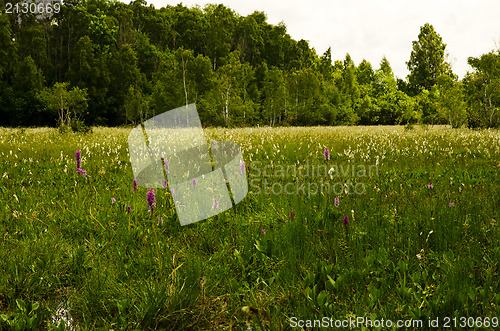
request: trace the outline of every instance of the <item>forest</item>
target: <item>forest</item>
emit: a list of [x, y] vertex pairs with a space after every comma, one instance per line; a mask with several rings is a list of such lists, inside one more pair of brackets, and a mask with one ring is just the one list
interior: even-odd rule
[[412, 43], [413, 48], [407, 63], [410, 74], [404, 79], [396, 78], [387, 59], [383, 58], [375, 66], [365, 60], [356, 65], [347, 53], [343, 61], [332, 61], [332, 48], [319, 56], [306, 40], [295, 41], [287, 32], [285, 23], [274, 25], [267, 23], [266, 13], [257, 11], [247, 16], [242, 16], [223, 5], [208, 5], [203, 8], [179, 5], [156, 8], [142, 0], [133, 1], [129, 4], [111, 0], [65, 0], [58, 13], [43, 15], [32, 13], [7, 13], [3, 4], [0, 19], [0, 127], [58, 126], [79, 131], [94, 126], [117, 126], [138, 123], [154, 115], [185, 104], [196, 103], [203, 126], [231, 127], [254, 126], [378, 125], [446, 124], [455, 128], [462, 127], [483, 128], [500, 126], [500, 49], [493, 50], [476, 58], [467, 58], [471, 69], [462, 80], [454, 74], [446, 58], [446, 45], [432, 25], [424, 22], [419, 34]]

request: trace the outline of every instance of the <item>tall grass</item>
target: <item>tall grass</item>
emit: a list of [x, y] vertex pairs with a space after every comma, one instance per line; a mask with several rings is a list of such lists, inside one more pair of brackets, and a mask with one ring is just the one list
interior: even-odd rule
[[[248, 196], [236, 207], [208, 220], [180, 227], [169, 191], [156, 189], [156, 207], [151, 216], [146, 199], [147, 188], [132, 189], [133, 176], [128, 155], [127, 129], [94, 128], [90, 135], [62, 134], [52, 129], [0, 129], [0, 327], [6, 329], [94, 329], [247, 329], [289, 330], [291, 317], [302, 319], [365, 317], [373, 319], [430, 319], [438, 317], [500, 317], [499, 269], [500, 253], [500, 131], [491, 130], [477, 131], [436, 127], [406, 130], [402, 127], [313, 127], [305, 128], [284, 128], [206, 129], [208, 139], [236, 141], [242, 147], [250, 183]], [[377, 166], [364, 176], [356, 172], [323, 173], [336, 166], [340, 169]], [[314, 192], [318, 183], [338, 184], [336, 192]], [[81, 167], [89, 174], [87, 178], [76, 172], [75, 150], [82, 151]], [[365, 190], [360, 194], [349, 194], [356, 183]], [[330, 161], [325, 161], [324, 149], [330, 150]]]

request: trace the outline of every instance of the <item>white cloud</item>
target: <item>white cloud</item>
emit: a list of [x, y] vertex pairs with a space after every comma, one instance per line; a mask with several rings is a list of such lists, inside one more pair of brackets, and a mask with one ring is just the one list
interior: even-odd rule
[[[418, 38], [420, 26], [430, 22], [441, 36], [452, 61], [454, 72], [461, 77], [470, 69], [467, 64], [467, 57], [478, 56], [493, 50], [500, 37], [500, 0], [479, 0], [475, 1], [461, 0], [382, 0], [378, 1], [360, 0], [312, 0], [308, 1], [290, 0], [242, 0], [198, 1], [181, 1], [186, 6], [198, 5], [203, 8], [206, 3], [222, 3], [243, 16], [250, 14], [257, 10], [267, 13], [269, 23], [276, 24], [281, 21], [285, 23], [288, 32], [295, 40], [306, 39], [320, 56], [331, 45], [333, 59], [343, 60], [346, 53], [350, 54], [357, 65], [364, 57], [377, 69], [381, 59], [385, 55], [391, 64], [393, 70], [398, 77], [403, 78], [408, 74], [406, 63], [410, 56], [413, 41]], [[158, 8], [168, 5], [175, 5], [181, 2], [175, 1], [147, 0]]]

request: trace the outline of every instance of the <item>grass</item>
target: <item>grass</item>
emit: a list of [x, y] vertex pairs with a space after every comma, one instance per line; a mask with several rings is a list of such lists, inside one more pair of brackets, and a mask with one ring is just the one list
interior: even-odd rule
[[[56, 129], [0, 129], [0, 329], [113, 329], [117, 330], [156, 329], [178, 330], [218, 329], [291, 330], [293, 317], [302, 320], [365, 318], [373, 320], [428, 320], [440, 318], [439, 330], [444, 328], [443, 317], [483, 319], [491, 330], [500, 316], [500, 230], [500, 132], [430, 127], [406, 130], [402, 127], [311, 127], [307, 128], [285, 128], [205, 129], [209, 139], [234, 141], [242, 147], [249, 180], [249, 195], [236, 207], [207, 220], [181, 227], [169, 191], [155, 189], [157, 205], [152, 215], [148, 210], [145, 187], [132, 192], [133, 176], [128, 155], [127, 138], [130, 128], [94, 128], [92, 134], [60, 134]], [[82, 150], [82, 167], [90, 177], [75, 172], [75, 150]], [[319, 183], [332, 187], [331, 193], [314, 191]], [[330, 150], [330, 161], [324, 159], [325, 147]], [[324, 173], [335, 166], [339, 172]], [[357, 172], [372, 166], [372, 172]], [[342, 219], [349, 217], [346, 227]]]

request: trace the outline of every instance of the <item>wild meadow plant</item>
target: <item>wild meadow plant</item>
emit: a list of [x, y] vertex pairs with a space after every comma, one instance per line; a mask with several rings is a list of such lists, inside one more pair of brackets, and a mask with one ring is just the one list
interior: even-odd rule
[[154, 189], [149, 189], [147, 195], [147, 201], [149, 209], [149, 212], [153, 212], [154, 207], [156, 207], [155, 199], [156, 201]]
[[85, 170], [81, 169], [81, 151], [79, 150], [78, 149], [75, 153], [75, 158], [76, 168], [77, 172], [84, 176], [85, 177], [90, 177]]
[[[370, 319], [415, 320], [447, 316], [488, 319], [492, 330], [492, 318], [500, 316], [499, 272], [500, 250], [500, 162], [500, 132], [493, 130], [449, 129], [445, 127], [430, 127], [424, 130], [417, 126], [409, 132], [400, 127], [350, 127], [205, 129], [207, 138], [220, 141], [233, 141], [241, 145], [248, 181], [261, 176], [270, 182], [268, 191], [251, 194], [233, 208], [209, 219], [181, 227], [173, 203], [174, 190], [141, 191], [133, 177], [127, 147], [128, 128], [95, 128], [91, 134], [60, 134], [54, 129], [0, 129], [0, 234], [0, 329], [9, 329], [9, 321], [26, 321], [36, 314], [33, 329], [56, 329], [58, 323], [66, 324], [66, 329], [244, 329], [290, 330], [290, 315], [304, 319], [364, 317]], [[272, 194], [272, 187], [290, 183], [307, 186], [321, 181], [328, 183], [363, 182], [365, 193], [357, 195], [348, 191], [310, 194], [303, 192]], [[307, 168], [335, 165], [346, 167], [350, 165], [378, 165], [378, 173], [359, 177], [351, 172], [334, 174], [306, 172]], [[53, 318], [59, 306], [65, 306], [72, 319], [65, 322]], [[73, 169], [83, 167], [93, 176], [80, 181]], [[280, 166], [292, 166], [298, 171], [280, 172]], [[215, 197], [208, 197], [208, 203], [217, 208]], [[19, 309], [19, 299], [32, 309]]]
[[138, 186], [137, 181], [138, 180], [134, 178], [133, 181], [133, 186], [132, 184], [133, 192], [134, 193], [138, 192], [137, 191]]

